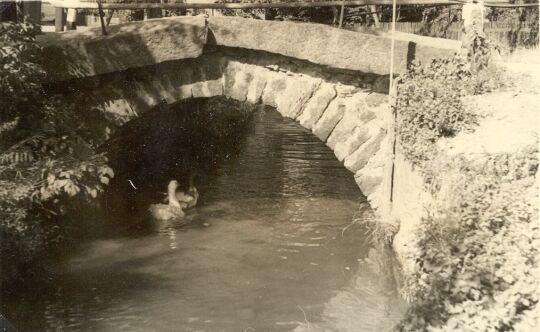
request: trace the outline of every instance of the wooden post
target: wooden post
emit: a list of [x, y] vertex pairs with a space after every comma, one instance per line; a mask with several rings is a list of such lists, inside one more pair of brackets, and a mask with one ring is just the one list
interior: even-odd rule
[[378, 28], [380, 27], [380, 23], [379, 18], [377, 11], [377, 6], [375, 5], [369, 5], [369, 9], [372, 14], [372, 19], [373, 17], [375, 27]]
[[64, 31], [65, 16], [64, 9], [65, 8], [59, 7], [55, 7], [55, 32], [60, 32]]
[[106, 26], [105, 28], [104, 14], [105, 16], [103, 9], [101, 0], [99, 0], [98, 3], [98, 10], [100, 19], [100, 23], [102, 31], [102, 35], [107, 35]]
[[[160, 8], [149, 8], [144, 10], [144, 20], [152, 19], [155, 18], [159, 18], [163, 16], [162, 13], [162, 9]], [[161, 5], [162, 1], [160, 0], [152, 0], [151, 3], [160, 3]]]
[[76, 22], [77, 10], [72, 8], [70, 8], [67, 10], [66, 21], [66, 30], [76, 30]]
[[145, 20], [154, 18], [158, 18], [162, 17], [162, 14], [161, 9], [156, 9], [153, 8], [145, 10]]
[[484, 35], [484, 27], [485, 9], [483, 0], [480, 0], [467, 3], [463, 5], [462, 12], [463, 25], [462, 44], [462, 53], [468, 54], [474, 49], [473, 41], [475, 35]]
[[344, 14], [345, 2], [343, 1], [341, 6], [339, 22], [339, 28], [342, 28], [343, 24]]

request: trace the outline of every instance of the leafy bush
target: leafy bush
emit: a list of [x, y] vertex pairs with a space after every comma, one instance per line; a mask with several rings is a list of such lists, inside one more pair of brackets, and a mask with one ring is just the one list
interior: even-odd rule
[[527, 318], [538, 302], [538, 281], [535, 274], [539, 272], [538, 251], [540, 240], [537, 223], [538, 208], [530, 203], [529, 193], [533, 185], [538, 168], [538, 150], [536, 146], [515, 154], [481, 155], [472, 160], [461, 157], [450, 159], [438, 152], [436, 144], [442, 137], [452, 137], [462, 131], [473, 130], [478, 119], [477, 110], [466, 108], [461, 100], [465, 96], [490, 92], [502, 87], [502, 73], [490, 63], [493, 47], [484, 37], [482, 32], [472, 29], [464, 44], [465, 55], [447, 59], [437, 59], [427, 66], [413, 65], [398, 83], [394, 108], [397, 113], [397, 134], [399, 146], [406, 158], [420, 169], [433, 196], [437, 197], [444, 176], [446, 183], [452, 183], [452, 195], [432, 208], [428, 217], [422, 221], [417, 245], [419, 252], [416, 259], [417, 273], [406, 280], [405, 292], [412, 302], [409, 312], [398, 328], [402, 331], [512, 331]]
[[417, 259], [419, 270], [409, 283], [413, 303], [406, 320], [402, 321], [401, 330], [406, 331], [428, 330], [433, 331], [512, 331], [526, 311], [533, 310], [538, 301], [538, 250], [540, 243], [537, 224], [538, 208], [527, 201], [527, 191], [532, 185], [538, 168], [537, 149], [533, 148], [516, 155], [488, 156], [485, 162], [472, 164], [463, 160], [447, 161], [447, 167], [461, 170], [462, 178], [455, 194], [459, 203], [450, 209], [446, 207], [423, 221], [418, 244], [422, 254]]
[[533, 310], [539, 299], [536, 290], [539, 286], [535, 276], [538, 271], [538, 248], [540, 239], [535, 221], [538, 217], [537, 207], [530, 204], [526, 194], [533, 183], [538, 167], [538, 151], [535, 146], [522, 153], [479, 156], [473, 161], [462, 158], [447, 159], [437, 151], [436, 144], [439, 139], [453, 136], [462, 131], [473, 130], [478, 118], [476, 110], [466, 108], [461, 97], [492, 91], [502, 86], [501, 72], [491, 66], [490, 59], [493, 48], [479, 31], [471, 31], [465, 44], [466, 56], [435, 60], [427, 66], [413, 65], [398, 83], [396, 101], [398, 142], [407, 159], [420, 168], [435, 198], [443, 176], [448, 177], [453, 169], [453, 197], [448, 197], [431, 210], [429, 216], [422, 223], [418, 237], [417, 273], [406, 281], [406, 292], [412, 302], [411, 308], [399, 327], [403, 331], [512, 331], [529, 310]]
[[0, 25], [0, 220], [0, 251], [3, 280], [13, 278], [22, 270], [29, 266], [53, 243], [58, 241], [58, 224], [54, 219], [63, 215], [73, 199], [89, 202], [100, 193], [113, 175], [112, 169], [108, 167], [104, 155], [96, 154], [91, 132], [79, 118], [75, 109], [58, 98], [49, 98], [43, 90], [41, 83], [45, 75], [40, 63], [41, 51], [34, 39], [40, 28], [28, 23], [17, 24], [9, 23]]
[[37, 100], [41, 97], [41, 81], [45, 75], [43, 70], [38, 64], [40, 56], [40, 48], [34, 41], [34, 35], [40, 31], [36, 26], [26, 23], [19, 24], [11, 23], [0, 24], [0, 138], [0, 149], [10, 143], [14, 138], [6, 136], [8, 133], [15, 134], [13, 130], [21, 120], [19, 112], [21, 108], [27, 109], [28, 113], [36, 111]]
[[427, 66], [416, 63], [409, 68], [408, 72], [397, 80], [397, 96], [393, 106], [394, 112], [398, 112], [396, 128], [400, 144], [409, 160], [416, 165], [432, 159], [435, 152], [435, 144], [441, 137], [452, 137], [463, 130], [471, 130], [478, 121], [477, 116], [473, 110], [466, 108], [461, 100], [463, 96], [479, 94], [492, 91], [502, 86], [502, 74], [498, 69], [490, 67], [486, 69], [478, 70], [473, 69], [471, 62], [464, 56], [457, 55], [453, 58], [435, 59]]

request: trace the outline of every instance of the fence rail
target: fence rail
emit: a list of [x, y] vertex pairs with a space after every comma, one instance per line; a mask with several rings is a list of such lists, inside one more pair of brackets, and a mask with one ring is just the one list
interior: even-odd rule
[[[56, 7], [79, 9], [96, 9], [101, 6], [104, 9], [205, 9], [253, 9], [276, 8], [297, 8], [320, 7], [329, 7], [379, 5], [393, 5], [393, 0], [357, 0], [327, 1], [305, 1], [283, 2], [259, 3], [192, 3], [171, 3], [139, 2], [123, 3], [100, 1], [60, 0], [47, 0], [47, 2]], [[467, 0], [396, 0], [396, 5], [432, 5], [436, 6], [449, 5], [457, 5], [467, 3]], [[485, 2], [484, 5], [490, 7], [525, 7], [538, 6], [538, 2], [532, 3], [514, 4], [507, 0], [491, 0]]]
[[[57, 8], [57, 21], [63, 21], [63, 8], [74, 9], [98, 9], [100, 13], [100, 19], [103, 33], [106, 34], [106, 28], [103, 22], [104, 10], [130, 10], [143, 9], [147, 10], [170, 9], [254, 9], [287, 8], [332, 7], [341, 7], [339, 22], [343, 22], [344, 7], [351, 7], [381, 5], [392, 5], [393, 0], [338, 0], [322, 1], [318, 0], [306, 1], [251, 3], [239, 2], [201, 3], [196, 2], [192, 3], [163, 3], [156, 0], [124, 2], [101, 0], [45, 0]], [[485, 25], [485, 31], [489, 38], [504, 46], [510, 46], [517, 41], [530, 39], [532, 33], [531, 29], [522, 25], [504, 26], [493, 23]], [[468, 0], [396, 0], [397, 5], [404, 6], [411, 5], [434, 6], [463, 5]], [[450, 39], [460, 40], [462, 36], [462, 22], [455, 22], [451, 24], [439, 23], [438, 31], [442, 31], [442, 37]], [[397, 22], [396, 30], [416, 34], [421, 33], [425, 24], [421, 22]], [[507, 0], [487, 0], [483, 5], [493, 7], [526, 7], [539, 6], [538, 2], [517, 4], [511, 3]], [[391, 30], [391, 22], [379, 22], [377, 28], [381, 30]], [[370, 29], [362, 26], [355, 26], [352, 30], [361, 31]], [[63, 30], [63, 23], [60, 23], [55, 30], [59, 31]], [[374, 15], [376, 11], [368, 11], [364, 15]]]

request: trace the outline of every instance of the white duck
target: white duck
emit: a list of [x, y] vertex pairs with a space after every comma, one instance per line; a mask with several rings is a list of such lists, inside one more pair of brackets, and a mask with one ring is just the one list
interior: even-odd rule
[[[179, 203], [182, 209], [187, 209], [195, 207], [197, 204], [199, 196], [199, 192], [193, 183], [193, 176], [191, 176], [189, 182], [189, 187], [186, 192], [180, 191], [176, 191], [175, 196], [176, 199]], [[166, 203], [170, 201], [169, 194], [165, 199]]]
[[168, 220], [185, 217], [185, 214], [183, 211], [181, 203], [178, 201], [176, 193], [178, 187], [178, 183], [175, 179], [169, 182], [168, 189], [168, 204], [152, 204], [149, 209], [149, 211], [152, 217], [158, 220]]

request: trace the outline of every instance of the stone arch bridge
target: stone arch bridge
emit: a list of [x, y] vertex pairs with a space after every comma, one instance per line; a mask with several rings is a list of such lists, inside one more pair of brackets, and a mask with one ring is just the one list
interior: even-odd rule
[[[229, 17], [210, 17], [197, 16], [150, 20], [109, 27], [107, 36], [102, 36], [99, 29], [86, 31], [43, 35], [39, 40], [45, 51], [45, 62], [51, 91], [62, 93], [83, 112], [98, 111], [105, 114], [111, 126], [118, 126], [154, 107], [163, 100], [171, 103], [189, 98], [223, 96], [256, 104], [260, 103], [275, 107], [283, 116], [291, 118], [310, 130], [334, 151], [335, 155], [354, 176], [359, 187], [376, 210], [381, 203], [388, 121], [390, 112], [387, 97], [391, 39], [383, 35], [364, 34], [316, 24], [267, 21]], [[457, 49], [457, 43], [399, 33], [396, 38], [394, 67], [397, 73], [403, 72], [414, 59], [425, 63], [434, 57], [451, 56]]]

